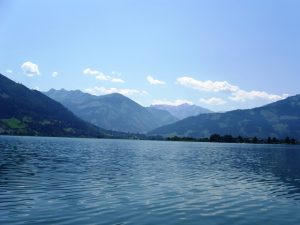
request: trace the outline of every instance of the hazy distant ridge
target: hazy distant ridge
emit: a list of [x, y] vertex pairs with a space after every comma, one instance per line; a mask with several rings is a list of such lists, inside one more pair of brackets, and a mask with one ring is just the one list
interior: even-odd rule
[[169, 112], [170, 114], [179, 119], [184, 119], [188, 117], [199, 115], [199, 114], [212, 113], [212, 111], [202, 107], [185, 103], [186, 104], [176, 105], [177, 106], [161, 104], [162, 105], [151, 105], [150, 108], [154, 108], [164, 110]]

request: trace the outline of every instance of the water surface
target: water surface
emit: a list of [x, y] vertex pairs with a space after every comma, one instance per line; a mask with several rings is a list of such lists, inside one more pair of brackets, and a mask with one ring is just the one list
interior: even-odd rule
[[295, 225], [300, 223], [300, 146], [200, 143], [90, 139], [20, 137], [8, 137], [0, 136], [0, 224], [105, 224], [170, 225], [177, 224], [230, 225], [239, 224], [249, 225], [258, 224]]

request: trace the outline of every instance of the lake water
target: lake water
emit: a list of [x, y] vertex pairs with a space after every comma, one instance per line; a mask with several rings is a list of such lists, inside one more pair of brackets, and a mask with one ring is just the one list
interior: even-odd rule
[[188, 224], [219, 225], [260, 225], [295, 225], [300, 224], [300, 146], [200, 143], [120, 140], [53, 138], [23, 137], [0, 137], [0, 224], [26, 224], [30, 225], [41, 224], [98, 224], [121, 225], [125, 224], [148, 225]]

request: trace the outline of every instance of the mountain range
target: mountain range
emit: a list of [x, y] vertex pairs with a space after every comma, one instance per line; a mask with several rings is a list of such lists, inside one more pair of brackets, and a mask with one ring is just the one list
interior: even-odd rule
[[87, 137], [108, 137], [112, 136], [106, 131], [84, 121], [76, 116], [62, 105], [38, 91], [29, 89], [21, 84], [16, 83], [0, 73], [0, 134], [25, 135], [52, 136], [64, 136]]
[[110, 130], [134, 133], [145, 133], [158, 127], [178, 121], [179, 120], [167, 111], [149, 107], [143, 107], [129, 98], [117, 93], [99, 96], [95, 96], [87, 93], [84, 93], [78, 90], [72, 91], [68, 91], [63, 89], [59, 90], [51, 89], [47, 92], [45, 92], [46, 95], [59, 102], [65, 106], [76, 115], [81, 118], [99, 127]]
[[217, 113], [203, 114], [196, 116], [187, 118], [169, 125], [160, 127], [148, 133], [152, 135], [173, 136], [181, 136], [198, 138], [201, 137], [209, 137], [211, 134], [216, 133], [223, 135], [228, 134], [236, 136], [240, 135], [247, 137], [257, 137], [264, 138], [271, 137], [284, 138], [288, 136], [300, 140], [300, 95], [296, 95], [261, 107], [245, 110], [236, 110], [223, 113]]
[[[283, 138], [288, 137], [300, 140], [300, 94], [264, 106], [245, 110], [237, 110], [221, 113], [213, 113], [209, 111], [186, 110], [190, 113], [192, 112], [198, 115], [178, 120], [185, 114], [179, 111], [192, 105], [183, 105], [176, 108], [167, 106], [158, 106], [144, 107], [124, 96], [119, 94], [112, 94], [100, 96], [95, 96], [79, 91], [51, 90], [44, 94], [36, 90], [29, 89], [23, 85], [15, 82], [0, 74], [0, 134], [23, 135], [52, 136], [89, 137], [100, 137], [145, 138], [145, 135], [133, 135], [128, 133], [146, 133], [153, 136], [157, 135], [166, 137], [175, 136], [199, 138], [208, 137], [214, 133], [237, 136], [265, 138], [270, 137]], [[118, 131], [126, 131], [126, 133]]]

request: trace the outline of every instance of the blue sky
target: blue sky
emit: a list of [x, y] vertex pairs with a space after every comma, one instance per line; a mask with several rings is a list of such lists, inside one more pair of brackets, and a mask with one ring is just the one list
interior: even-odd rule
[[240, 108], [251, 108], [284, 98], [288, 95], [299, 94], [300, 72], [300, 13], [300, 1], [283, 0], [219, 1], [164, 0], [138, 1], [125, 0], [95, 1], [87, 0], [69, 1], [53, 0], [49, 1], [29, 0], [0, 0], [0, 72], [8, 77], [29, 87], [45, 91], [51, 88], [72, 90], [78, 89], [95, 94], [103, 94], [113, 92], [119, 92], [124, 94], [143, 105], [162, 103], [178, 104], [182, 102], [190, 102], [217, 111], [222, 111]]

